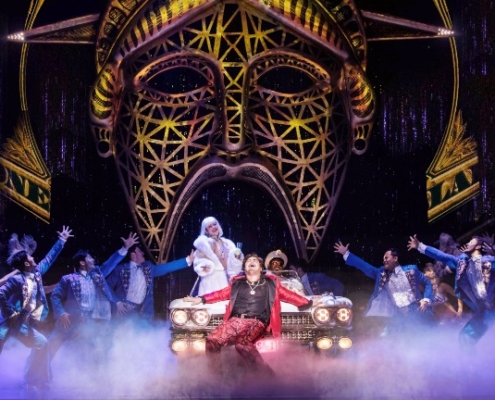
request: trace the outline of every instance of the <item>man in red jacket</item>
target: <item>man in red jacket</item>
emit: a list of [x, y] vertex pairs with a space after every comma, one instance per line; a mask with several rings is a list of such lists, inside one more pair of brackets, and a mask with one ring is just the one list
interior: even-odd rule
[[279, 279], [273, 275], [264, 275], [263, 270], [263, 260], [255, 253], [250, 253], [244, 259], [242, 268], [245, 274], [233, 277], [229, 286], [221, 290], [198, 297], [187, 296], [184, 300], [196, 305], [203, 303], [213, 303], [226, 300], [230, 300], [225, 313], [223, 322], [206, 337], [206, 351], [214, 371], [221, 371], [220, 364], [220, 353], [221, 347], [234, 344], [237, 351], [251, 367], [266, 375], [274, 375], [273, 371], [263, 360], [256, 347], [256, 341], [263, 337], [265, 331], [271, 331], [274, 338], [280, 337], [281, 331], [281, 301], [295, 305], [301, 310], [307, 309], [313, 306], [313, 302], [281, 286]]

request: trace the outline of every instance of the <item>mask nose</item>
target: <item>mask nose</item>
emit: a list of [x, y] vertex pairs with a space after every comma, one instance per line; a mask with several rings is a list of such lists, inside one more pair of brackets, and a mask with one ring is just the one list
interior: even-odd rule
[[225, 87], [221, 95], [222, 98], [221, 103], [219, 129], [218, 135], [214, 138], [213, 145], [217, 150], [233, 155], [243, 152], [253, 146], [254, 142], [252, 136], [249, 132], [248, 121], [248, 115], [245, 96], [246, 66], [239, 66], [238, 63], [233, 63], [225, 62], [225, 72], [223, 76]]

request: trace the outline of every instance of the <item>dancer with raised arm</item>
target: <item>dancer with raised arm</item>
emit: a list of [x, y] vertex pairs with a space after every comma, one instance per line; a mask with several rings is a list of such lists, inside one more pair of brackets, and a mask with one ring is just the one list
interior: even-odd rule
[[412, 328], [419, 319], [427, 322], [426, 314], [433, 299], [433, 292], [431, 282], [419, 270], [416, 265], [410, 265], [402, 266], [399, 262], [399, 252], [394, 248], [388, 249], [383, 256], [383, 265], [379, 267], [374, 267], [349, 251], [349, 244], [343, 245], [341, 241], [337, 241], [334, 245], [334, 250], [343, 256], [346, 264], [356, 268], [375, 281], [374, 289], [364, 315], [370, 317], [384, 317], [388, 321], [381, 336], [400, 333], [405, 327]]
[[101, 361], [110, 347], [110, 339], [109, 324], [112, 306], [116, 307], [118, 300], [104, 278], [105, 274], [109, 274], [126, 255], [129, 248], [138, 242], [136, 233], [131, 233], [126, 239], [122, 238], [123, 246], [112, 254], [101, 266], [95, 265], [95, 261], [88, 250], [79, 250], [73, 257], [74, 273], [64, 275], [51, 295], [51, 300], [57, 322], [54, 329], [49, 337], [49, 348], [50, 356], [52, 360], [61, 345], [68, 340], [82, 337], [86, 342], [91, 343], [91, 352], [87, 356], [92, 357], [96, 362]]
[[68, 238], [73, 237], [70, 227], [63, 226], [62, 231], [58, 232], [58, 240], [41, 262], [36, 263], [32, 255], [36, 247], [36, 243], [32, 237], [26, 235], [20, 242], [16, 234], [12, 235], [9, 244], [9, 257], [7, 261], [10, 266], [21, 272], [9, 278], [0, 289], [0, 354], [9, 336], [13, 336], [26, 346], [32, 349], [26, 363], [23, 386], [27, 389], [34, 390], [47, 390], [50, 380], [50, 364], [47, 339], [44, 335], [33, 327], [34, 323], [45, 318], [48, 313], [48, 304], [43, 286], [42, 277], [51, 267], [63, 248]]
[[105, 273], [104, 274], [110, 287], [114, 290], [115, 294], [119, 300], [114, 316], [116, 321], [122, 322], [132, 317], [137, 317], [136, 321], [144, 322], [145, 324], [153, 319], [154, 315], [154, 279], [184, 268], [191, 266], [194, 260], [194, 252], [183, 258], [169, 262], [156, 265], [150, 261], [146, 260], [145, 254], [137, 244], [130, 248], [128, 253], [129, 261], [119, 265], [109, 274]]
[[431, 246], [427, 246], [419, 241], [416, 235], [412, 235], [408, 243], [408, 250], [415, 249], [433, 259], [444, 263], [451, 268], [456, 271], [455, 286], [455, 294], [472, 309], [473, 315], [460, 332], [459, 337], [460, 343], [465, 349], [472, 350], [477, 343], [484, 335], [495, 320], [495, 281], [493, 277], [495, 273], [495, 257], [485, 255], [483, 237], [475, 236], [465, 245], [461, 249], [462, 253], [457, 256], [445, 253]]

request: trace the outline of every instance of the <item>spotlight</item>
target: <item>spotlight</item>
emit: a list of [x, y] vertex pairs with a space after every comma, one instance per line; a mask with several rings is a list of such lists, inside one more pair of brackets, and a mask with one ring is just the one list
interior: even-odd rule
[[20, 32], [12, 34], [11, 34], [7, 36], [8, 41], [9, 40], [20, 41], [24, 41], [24, 32]]

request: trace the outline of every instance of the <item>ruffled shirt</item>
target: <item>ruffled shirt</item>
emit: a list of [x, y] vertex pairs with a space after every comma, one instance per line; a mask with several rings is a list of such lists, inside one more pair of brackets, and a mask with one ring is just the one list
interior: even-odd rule
[[384, 286], [384, 290], [381, 290], [375, 298], [371, 302], [370, 307], [366, 314], [368, 316], [392, 317], [397, 312], [397, 308], [401, 308], [406, 307], [416, 301], [415, 295], [405, 273], [401, 267], [397, 266], [393, 271], [384, 271], [388, 275], [387, 280]]
[[27, 287], [28, 285], [28, 291], [26, 304], [24, 310], [25, 311], [29, 313], [32, 313], [36, 308], [36, 300], [38, 288], [38, 285], [34, 277], [34, 273], [30, 272], [25, 272]]
[[79, 304], [80, 308], [83, 313], [89, 313], [93, 311], [95, 306], [95, 302], [96, 292], [94, 283], [90, 275], [85, 271], [80, 271], [79, 280], [81, 288], [81, 300]]
[[133, 303], [138, 305], [142, 304], [145, 298], [147, 290], [146, 280], [143, 272], [141, 267], [136, 264], [136, 263], [131, 261], [129, 264], [130, 272], [129, 284], [129, 288], [127, 293], [126, 300]]

